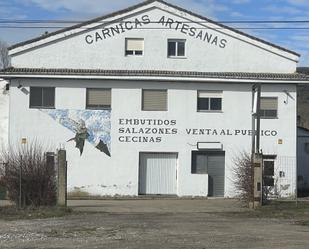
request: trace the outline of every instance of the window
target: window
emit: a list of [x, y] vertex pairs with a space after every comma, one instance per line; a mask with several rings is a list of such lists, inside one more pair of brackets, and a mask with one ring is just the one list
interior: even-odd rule
[[55, 88], [53, 87], [30, 87], [30, 108], [54, 108], [55, 104]]
[[261, 97], [260, 110], [261, 119], [262, 118], [277, 118], [278, 100], [276, 97]]
[[185, 45], [186, 41], [184, 40], [170, 40], [172, 39], [168, 40], [168, 57], [185, 57]]
[[225, 152], [220, 150], [200, 150], [198, 151], [192, 151], [191, 164], [191, 173], [194, 174], [207, 174], [214, 179], [220, 176], [220, 181], [224, 181], [225, 158]]
[[222, 91], [198, 91], [197, 100], [197, 110], [200, 111], [221, 111], [222, 109]]
[[89, 109], [110, 109], [111, 107], [111, 89], [92, 89], [88, 88], [86, 91], [86, 108]]
[[146, 89], [142, 90], [142, 110], [147, 111], [167, 111], [167, 90], [144, 90]]
[[192, 156], [191, 173], [194, 174], [207, 174], [207, 154], [206, 154], [202, 152], [194, 151], [192, 151]]
[[141, 56], [143, 55], [144, 45], [144, 39], [138, 38], [126, 38], [125, 43], [126, 48], [125, 53], [126, 56], [131, 56], [129, 55], [136, 56]]

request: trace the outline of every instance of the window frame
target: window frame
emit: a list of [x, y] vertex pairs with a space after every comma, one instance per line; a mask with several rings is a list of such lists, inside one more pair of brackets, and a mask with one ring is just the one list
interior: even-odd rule
[[[186, 48], [186, 39], [168, 39], [167, 42], [167, 57], [170, 58], [180, 58], [185, 59], [187, 55]], [[169, 44], [170, 42], [174, 42], [175, 44], [175, 55], [169, 55]], [[184, 55], [178, 55], [178, 43], [179, 43], [182, 42], [184, 43]]]
[[[112, 100], [112, 89], [110, 88], [86, 88], [86, 104], [85, 109], [88, 110], [111, 110]], [[88, 104], [89, 98], [89, 93], [88, 95], [89, 90], [101, 90], [101, 91], [105, 90], [109, 90], [110, 92], [110, 103], [109, 107], [105, 105], [101, 105], [91, 106]]]
[[[158, 112], [167, 112], [168, 110], [168, 89], [141, 89], [141, 111], [145, 111]], [[166, 93], [166, 106], [165, 110], [145, 110], [144, 107], [144, 91], [165, 91]]]
[[[145, 48], [144, 46], [145, 44], [144, 40], [146, 39], [142, 38], [138, 38], [128, 37], [126, 38], [125, 39], [125, 47], [124, 51], [125, 57], [142, 57], [144, 56], [144, 52]], [[143, 50], [128, 50], [127, 48], [128, 42], [127, 44], [128, 40], [139, 40], [143, 41]], [[139, 51], [143, 52], [141, 54], [137, 54], [136, 52], [140, 52]], [[132, 51], [132, 54], [130, 54], [127, 52]]]
[[278, 99], [278, 97], [268, 96], [261, 96], [260, 101], [260, 105], [261, 107], [261, 103], [262, 99], [276, 99], [277, 103], [276, 115], [274, 116], [269, 116], [265, 115], [265, 110], [266, 112], [267, 110], [269, 111], [273, 111], [269, 109], [267, 109], [264, 110], [263, 108], [264, 113], [263, 113], [264, 115], [262, 115], [262, 110], [260, 107], [260, 118], [263, 119], [278, 119], [278, 102], [279, 104]]
[[[222, 113], [223, 111], [223, 91], [221, 90], [197, 90], [196, 100], [196, 104], [197, 112], [216, 113]], [[209, 98], [208, 99], [208, 110], [204, 109], [200, 109], [199, 106], [199, 94], [200, 92], [204, 92], [210, 95], [210, 96], [206, 98], [205, 99]], [[211, 100], [213, 99], [221, 99], [221, 108], [217, 110], [214, 109], [213, 111], [211, 108]], [[214, 95], [220, 95], [220, 97], [216, 96]], [[211, 97], [212, 93], [213, 95], [213, 97]]]
[[[34, 86], [30, 86], [29, 89], [29, 108], [32, 109], [55, 109], [56, 93], [56, 87], [50, 87]], [[34, 89], [35, 88], [40, 88], [41, 90], [41, 95], [42, 93], [41, 100], [41, 105], [32, 105], [31, 102], [31, 97], [33, 93], [32, 89]], [[53, 91], [53, 104], [50, 106], [44, 105], [44, 95], [43, 90], [45, 89], [52, 89]]]

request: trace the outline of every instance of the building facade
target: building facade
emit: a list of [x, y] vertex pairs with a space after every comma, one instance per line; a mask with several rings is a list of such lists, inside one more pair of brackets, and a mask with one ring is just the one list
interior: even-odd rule
[[230, 197], [235, 196], [234, 181], [235, 160], [242, 152], [251, 150], [252, 126], [252, 86], [260, 83], [262, 87], [261, 110], [261, 149], [273, 166], [271, 173], [282, 195], [289, 196], [296, 192], [296, 139], [297, 135], [296, 118], [296, 85], [309, 83], [308, 76], [296, 73], [296, 66], [300, 56], [296, 53], [212, 21], [206, 18], [162, 1], [147, 1], [133, 7], [28, 41], [12, 46], [10, 52], [12, 67], [0, 73], [10, 84], [10, 105], [9, 140], [10, 144], [19, 143], [23, 137], [30, 141], [36, 139], [54, 148], [66, 148], [68, 159], [68, 191], [82, 191], [92, 195], [118, 195], [161, 194], [184, 196], [211, 196]]

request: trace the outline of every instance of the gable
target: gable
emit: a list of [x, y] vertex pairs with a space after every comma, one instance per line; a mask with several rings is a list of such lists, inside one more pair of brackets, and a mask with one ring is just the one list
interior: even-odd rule
[[[229, 71], [250, 71], [254, 70], [258, 72], [295, 72], [296, 64], [299, 58], [298, 54], [224, 26], [192, 13], [161, 1], [147, 1], [134, 7], [60, 31], [50, 34], [45, 37], [18, 44], [10, 48], [10, 54], [12, 58], [12, 65], [18, 67], [27, 67], [24, 62], [33, 62], [30, 67], [65, 68], [81, 68], [124, 69], [128, 62], [123, 56], [124, 39], [130, 37], [142, 37], [145, 41], [145, 54], [148, 46], [148, 55], [152, 55], [148, 61], [145, 57], [138, 62], [132, 62], [132, 69], [153, 69], [150, 65], [160, 70], [160, 65], [171, 70], [179, 69], [191, 71], [190, 64], [197, 70], [205, 71], [221, 71], [213, 65], [222, 65], [222, 60], [227, 58], [227, 65], [220, 70]], [[166, 42], [168, 38], [183, 39], [187, 41], [192, 52], [184, 62], [174, 61], [172, 63], [166, 61]], [[157, 54], [162, 56], [160, 63], [153, 63], [157, 60], [151, 57]], [[87, 63], [86, 58], [94, 58], [98, 63]], [[106, 50], [115, 50], [111, 54]], [[116, 60], [118, 66], [113, 64]], [[154, 41], [159, 44], [155, 46]]]

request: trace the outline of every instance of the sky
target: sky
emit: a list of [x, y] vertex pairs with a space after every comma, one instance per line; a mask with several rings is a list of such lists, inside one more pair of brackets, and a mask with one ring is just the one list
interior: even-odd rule
[[[232, 23], [226, 24], [231, 27], [250, 28], [242, 31], [302, 54], [299, 66], [309, 66], [309, 0], [167, 0], [168, 2], [202, 15], [219, 22], [234, 21], [307, 21], [307, 23], [299, 23], [287, 24], [279, 23], [257, 24], [250, 24], [246, 23], [240, 24]], [[1, 21], [14, 20], [22, 21], [25, 20], [66, 20], [83, 21], [110, 13], [130, 6], [142, 2], [141, 0], [0, 0], [0, 36], [0, 40], [7, 42], [9, 45], [42, 35], [46, 31], [52, 31], [57, 30], [45, 28], [41, 29], [27, 28], [5, 28], [5, 26], [17, 24], [1, 23]], [[259, 27], [278, 28], [299, 28], [297, 29], [273, 29], [265, 30], [255, 29]], [[64, 24], [53, 24], [59, 27]], [[50, 24], [42, 24], [44, 25], [50, 26]]]

